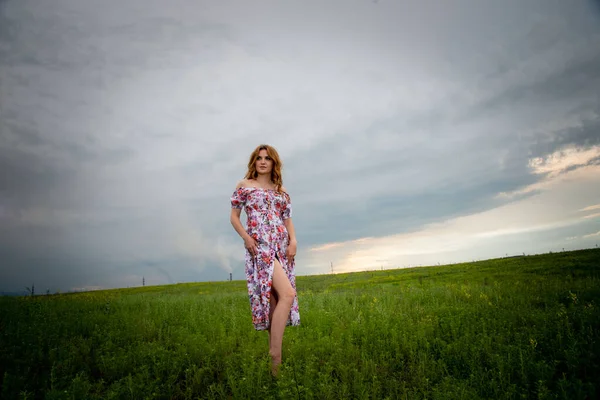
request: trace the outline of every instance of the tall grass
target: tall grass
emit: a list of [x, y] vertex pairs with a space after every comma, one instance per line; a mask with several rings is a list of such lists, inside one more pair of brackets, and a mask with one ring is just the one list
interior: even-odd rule
[[589, 399], [599, 397], [600, 368], [600, 250], [511, 258], [456, 265], [297, 278], [302, 326], [287, 328], [284, 339], [284, 362], [279, 380], [270, 379], [267, 351], [267, 335], [252, 328], [244, 281], [198, 283], [38, 297], [0, 298], [0, 369], [2, 398], [87, 399], [205, 399], [220, 398], [427, 399]]

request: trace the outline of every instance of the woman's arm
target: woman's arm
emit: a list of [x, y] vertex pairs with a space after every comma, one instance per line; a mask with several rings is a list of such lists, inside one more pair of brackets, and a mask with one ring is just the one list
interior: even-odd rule
[[[232, 206], [230, 217], [230, 222], [236, 231], [245, 242], [250, 236], [246, 231], [243, 226], [240, 218], [242, 210], [242, 206], [240, 205], [233, 208]], [[236, 185], [236, 190], [241, 188], [245, 186], [245, 180], [239, 180]]]
[[241, 217], [241, 209], [237, 209], [233, 208], [232, 207], [230, 217], [230, 221], [232, 225], [241, 238], [245, 241], [250, 238], [250, 236], [246, 231], [243, 226], [241, 222], [240, 215]]
[[293, 262], [297, 251], [297, 243], [294, 226], [291, 217], [284, 220], [284, 224], [288, 232], [289, 238], [289, 243], [286, 252], [286, 256], [290, 258]]
[[294, 226], [292, 220], [292, 218], [288, 218], [284, 220], [284, 223], [288, 232], [289, 236], [290, 243], [297, 243], [296, 238]]
[[[250, 252], [253, 256], [257, 254], [257, 243], [255, 239], [247, 233], [246, 229], [243, 226], [240, 219], [241, 213], [245, 199], [235, 198], [237, 197], [232, 196], [232, 207], [230, 215], [230, 222], [240, 237], [243, 239], [245, 248]], [[243, 181], [240, 181], [237, 186], [236, 190], [243, 186]]]
[[[288, 232], [290, 245], [291, 243], [295, 244], [297, 243], [295, 233], [295, 231], [291, 216], [291, 213], [288, 213], [284, 212], [283, 215], [283, 219], [284, 225], [285, 225]], [[287, 194], [287, 190], [282, 185], [281, 189], [285, 194], [287, 197], [289, 202], [289, 195]]]

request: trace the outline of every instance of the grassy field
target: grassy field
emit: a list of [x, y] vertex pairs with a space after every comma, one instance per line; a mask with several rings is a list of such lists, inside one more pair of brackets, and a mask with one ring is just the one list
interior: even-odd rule
[[302, 326], [287, 328], [284, 340], [284, 362], [279, 380], [270, 379], [267, 351], [267, 333], [253, 330], [244, 281], [184, 284], [59, 295], [12, 298], [0, 298], [0, 396], [4, 399], [208, 399], [216, 398], [439, 399], [592, 399], [600, 397], [600, 250], [591, 250], [501, 259], [445, 266], [304, 277], [297, 279]]

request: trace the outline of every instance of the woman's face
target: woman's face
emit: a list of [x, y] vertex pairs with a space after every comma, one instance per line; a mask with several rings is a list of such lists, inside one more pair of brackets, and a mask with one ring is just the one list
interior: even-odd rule
[[266, 150], [262, 149], [259, 153], [257, 159], [255, 163], [255, 167], [258, 174], [270, 174], [272, 170], [273, 166], [273, 160], [269, 156]]

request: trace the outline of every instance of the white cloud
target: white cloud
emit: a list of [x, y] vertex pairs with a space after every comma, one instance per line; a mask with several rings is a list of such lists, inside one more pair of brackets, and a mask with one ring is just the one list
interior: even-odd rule
[[588, 234], [583, 236], [584, 238], [588, 238], [593, 237], [600, 236], [600, 231], [597, 231], [599, 232]]
[[518, 196], [547, 189], [569, 178], [559, 176], [570, 169], [584, 166], [594, 159], [600, 157], [600, 146], [594, 146], [586, 149], [575, 146], [562, 150], [558, 150], [544, 157], [535, 157], [529, 159], [528, 165], [532, 172], [536, 174], [545, 175], [543, 179], [532, 184], [511, 192], [499, 192], [497, 198], [514, 198]]
[[[489, 257], [498, 257], [510, 254], [530, 253], [551, 250], [543, 243], [529, 240], [534, 234], [574, 227], [586, 222], [586, 217], [576, 213], [587, 199], [600, 196], [600, 166], [588, 166], [557, 177], [537, 195], [483, 212], [428, 225], [414, 232], [380, 238], [369, 238], [358, 241], [331, 243], [311, 249], [312, 255], [307, 257], [307, 263], [313, 263], [321, 259], [321, 270], [326, 271], [324, 260], [335, 260], [338, 272], [344, 272], [378, 268], [382, 263], [376, 260], [386, 260], [385, 265], [392, 267], [415, 265], [431, 265], [441, 261], [442, 263], [468, 261], [472, 258], [478, 258], [477, 254], [487, 254], [473, 249], [485, 249]], [[582, 193], [582, 188], [587, 188], [585, 199], [572, 198], [571, 193]], [[578, 241], [579, 237], [569, 237], [569, 241]], [[586, 239], [598, 234], [581, 236]], [[571, 211], [565, 209], [567, 203]]]
[[537, 174], [545, 174], [547, 173], [552, 176], [560, 173], [571, 167], [584, 166], [594, 159], [600, 157], [600, 146], [594, 146], [588, 149], [584, 149], [573, 147], [557, 151], [544, 157], [536, 157], [530, 160], [529, 167]]
[[581, 209], [580, 211], [590, 211], [600, 209], [600, 204], [596, 204], [596, 205], [587, 206], [587, 207]]

